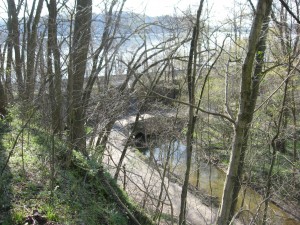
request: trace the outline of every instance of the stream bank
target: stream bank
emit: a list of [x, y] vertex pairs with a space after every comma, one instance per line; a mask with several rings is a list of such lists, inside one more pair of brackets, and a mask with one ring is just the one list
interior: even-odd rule
[[[161, 171], [166, 151], [161, 151], [161, 149], [168, 149], [166, 143], [162, 143], [158, 148], [156, 143], [152, 150], [152, 159], [156, 157], [156, 161], [149, 163], [150, 155], [146, 152], [142, 153], [138, 151], [134, 147], [130, 147], [124, 162], [119, 178], [119, 183], [133, 199], [151, 215], [155, 212], [155, 208], [160, 190], [161, 178]], [[199, 189], [194, 188], [196, 173], [196, 168], [193, 168], [193, 172], [190, 181], [191, 185], [189, 190], [188, 199], [188, 209], [187, 218], [190, 224], [212, 224], [215, 222], [218, 209], [218, 200], [214, 197], [208, 196], [216, 196], [219, 200], [222, 193], [225, 175], [223, 171], [216, 167], [208, 163], [202, 163], [200, 168], [201, 174], [201, 180]], [[181, 144], [175, 144], [173, 150], [172, 159], [174, 164], [164, 182], [169, 193], [163, 192], [164, 203], [162, 207], [163, 215], [164, 219], [170, 222], [170, 217], [174, 218], [178, 217], [180, 207], [181, 179], [185, 170], [184, 164], [185, 156], [185, 147]], [[134, 121], [134, 116], [118, 121], [118, 129], [113, 130], [109, 139], [109, 145], [103, 161], [107, 169], [113, 174], [128, 136], [128, 132], [124, 132], [130, 121]], [[270, 211], [280, 212], [269, 216], [273, 219], [271, 224], [299, 225], [300, 223], [289, 215], [274, 205]], [[261, 200], [256, 192], [250, 188], [245, 189], [249, 196], [243, 203], [248, 207], [252, 205], [256, 206], [260, 204]], [[236, 224], [248, 224], [239, 220]], [[220, 182], [217, 184], [213, 184], [212, 180]]]
[[[193, 171], [190, 177], [190, 191], [194, 190], [199, 191], [200, 189], [201, 196], [212, 196], [203, 198], [201, 199], [211, 199], [210, 202], [214, 207], [218, 207], [223, 193], [223, 185], [225, 180], [226, 174], [223, 169], [219, 168], [215, 163], [205, 162], [201, 161], [199, 165], [200, 175], [199, 187], [195, 189], [197, 177], [197, 169], [194, 165]], [[273, 199], [272, 199], [269, 206], [269, 218], [273, 221], [272, 224], [289, 225], [300, 225], [300, 223], [296, 211], [288, 210], [287, 208], [287, 204], [280, 205]], [[250, 186], [243, 186], [240, 192], [237, 205], [242, 209], [248, 209], [255, 214], [259, 205], [262, 205], [263, 199], [262, 195]], [[176, 166], [173, 173], [178, 179], [183, 179], [185, 170], [185, 152], [186, 146], [182, 143], [175, 140], [172, 147], [172, 164]], [[164, 142], [160, 147], [156, 146], [151, 149], [142, 149], [143, 154], [154, 161], [163, 162], [166, 155], [165, 150], [170, 148]], [[193, 165], [197, 164], [195, 161]]]
[[[161, 173], [143, 160], [147, 159], [135, 150], [137, 149], [130, 147], [124, 160], [122, 169], [119, 177], [118, 182], [133, 200], [150, 215], [154, 215], [158, 201], [159, 195], [161, 188]], [[175, 182], [174, 178], [167, 176], [163, 184], [168, 191], [164, 189], [162, 197], [163, 201], [160, 207], [162, 211], [160, 224], [176, 224], [176, 218], [178, 218], [180, 210], [180, 203], [181, 185]], [[190, 191], [189, 190], [187, 200], [187, 212], [186, 216], [188, 224], [211, 224], [215, 223], [218, 209], [216, 207], [204, 205], [200, 198]], [[106, 150], [103, 160], [104, 166], [113, 176], [116, 170], [116, 166], [118, 162], [125, 143], [127, 138], [122, 129], [114, 129], [109, 136], [109, 144]], [[122, 126], [126, 126], [131, 118], [129, 118], [118, 121], [118, 127]]]

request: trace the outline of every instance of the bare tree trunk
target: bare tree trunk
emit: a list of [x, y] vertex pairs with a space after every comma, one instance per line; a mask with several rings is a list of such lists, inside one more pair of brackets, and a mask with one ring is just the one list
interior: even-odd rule
[[193, 143], [194, 135], [194, 131], [196, 120], [195, 111], [192, 106], [195, 105], [195, 84], [196, 70], [195, 66], [197, 55], [197, 47], [199, 32], [200, 21], [200, 17], [202, 12], [204, 0], [200, 0], [200, 4], [197, 12], [197, 16], [196, 23], [193, 30], [193, 36], [191, 42], [189, 57], [187, 75], [188, 88], [189, 100], [190, 107], [189, 108], [189, 117], [188, 128], [186, 136], [186, 140], [187, 144], [186, 151], [187, 156], [186, 165], [186, 170], [185, 174], [184, 183], [182, 187], [181, 198], [181, 202], [179, 220], [179, 225], [186, 224], [186, 213], [187, 195], [191, 165], [192, 157]]
[[[238, 194], [241, 187], [242, 179], [242, 173], [244, 165], [244, 159], [247, 148], [248, 135], [250, 128], [253, 116], [259, 89], [259, 83], [260, 81], [265, 49], [265, 39], [267, 34], [268, 22], [268, 16], [270, 12], [272, 4], [272, 0], [259, 0], [257, 6], [256, 14], [251, 28], [251, 32], [249, 38], [248, 49], [246, 57], [243, 65], [242, 72], [240, 99], [239, 113], [235, 124], [234, 135], [229, 167], [227, 173], [223, 193], [221, 208], [219, 212], [217, 223], [218, 225], [229, 224], [233, 216], [237, 201]], [[253, 78], [252, 74], [255, 57], [257, 62]]]
[[3, 86], [2, 82], [0, 78], [0, 120], [1, 118], [1, 117], [6, 115], [7, 113], [6, 107], [7, 105], [6, 96], [4, 88], [4, 84]]
[[[293, 162], [296, 163], [298, 159], [297, 146], [297, 128], [296, 130], [297, 124], [297, 114], [295, 100], [295, 88], [296, 88], [294, 84], [292, 82], [292, 106], [293, 124], [294, 128], [293, 133]], [[293, 166], [294, 172], [294, 174], [296, 170], [296, 166]]]
[[33, 100], [34, 95], [35, 79], [36, 75], [35, 74], [35, 61], [36, 57], [37, 37], [37, 30], [43, 5], [44, 0], [39, 0], [38, 3], [35, 16], [33, 16], [33, 14], [35, 10], [35, 4], [36, 0], [35, 0], [31, 9], [31, 12], [27, 22], [27, 52], [26, 50], [27, 56], [26, 55], [27, 61], [26, 65], [25, 86], [25, 91], [24, 96], [25, 100], [29, 103]]
[[[48, 44], [47, 42], [48, 47], [47, 64], [48, 64], [47, 69], [48, 76], [50, 80], [49, 87], [52, 115], [52, 126], [54, 133], [60, 133], [62, 130], [62, 94], [61, 85], [62, 81], [61, 72], [60, 54], [58, 45], [57, 40], [57, 23], [56, 25], [57, 15], [56, 0], [50, 0], [48, 7], [49, 14], [48, 23]], [[53, 71], [53, 63], [54, 65], [54, 74]], [[54, 59], [54, 62], [51, 60]]]
[[19, 34], [20, 36], [19, 29], [19, 24], [17, 10], [14, 0], [7, 0], [8, 12], [8, 17], [10, 22], [8, 28], [9, 32], [11, 35], [11, 39], [14, 50], [15, 66], [17, 80], [18, 90], [18, 95], [21, 99], [24, 93], [24, 83], [22, 73], [22, 62], [20, 49], [20, 45]]
[[72, 70], [71, 72], [73, 77], [72, 90], [72, 102], [71, 102], [69, 119], [70, 123], [70, 139], [73, 150], [74, 149], [80, 150], [84, 154], [86, 155], [86, 138], [84, 125], [85, 123], [85, 117], [83, 101], [83, 91], [84, 79], [86, 70], [87, 62], [87, 55], [88, 53], [91, 34], [92, 6], [92, 0], [77, 0], [73, 40], [71, 59], [72, 61]]
[[[74, 26], [74, 16], [75, 12], [73, 10], [70, 14], [70, 19], [69, 24], [70, 22], [69, 35], [68, 39], [69, 43], [69, 50], [68, 54], [69, 56], [68, 67], [68, 71], [67, 90], [67, 130], [70, 131], [72, 126], [72, 118], [71, 116], [73, 104], [73, 83], [74, 79], [73, 68], [73, 60], [71, 56], [73, 50], [72, 49], [73, 44], [72, 43], [72, 37]], [[72, 143], [71, 136], [69, 133], [68, 138], [68, 142], [70, 151], [73, 148]], [[67, 161], [67, 165], [68, 164], [71, 162]]]
[[12, 82], [11, 76], [12, 72], [12, 64], [13, 58], [12, 60], [13, 50], [12, 33], [11, 22], [11, 18], [8, 18], [7, 24], [8, 30], [9, 34], [8, 32], [7, 49], [7, 58], [6, 62], [5, 79], [5, 88], [8, 100], [9, 99], [13, 99]]
[[2, 54], [2, 47], [0, 44], [0, 120], [1, 118], [1, 117], [6, 116], [7, 112], [6, 108], [7, 106], [7, 92], [5, 88], [4, 81], [4, 69], [5, 53], [6, 49], [5, 46]]

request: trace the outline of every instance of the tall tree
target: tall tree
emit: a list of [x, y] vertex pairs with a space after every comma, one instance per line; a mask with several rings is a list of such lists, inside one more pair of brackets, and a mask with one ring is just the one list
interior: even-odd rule
[[5, 80], [5, 90], [8, 98], [13, 98], [12, 85], [12, 76], [11, 78], [12, 72], [12, 65], [13, 57], [12, 59], [13, 53], [13, 42], [12, 37], [13, 39], [12, 30], [12, 20], [10, 16], [7, 21], [8, 35], [6, 43], [7, 43], [7, 57], [6, 61]]
[[20, 48], [20, 37], [19, 26], [18, 13], [18, 9], [16, 5], [14, 0], [7, 0], [8, 10], [8, 20], [9, 22], [7, 23], [8, 27], [9, 37], [9, 41], [11, 42], [14, 49], [15, 67], [17, 82], [18, 90], [18, 94], [20, 98], [24, 93], [24, 84], [22, 72], [22, 62]]
[[262, 75], [262, 69], [264, 57], [266, 39], [268, 27], [268, 17], [271, 10], [272, 0], [259, 0], [257, 4], [255, 17], [252, 23], [248, 44], [247, 54], [242, 67], [242, 73], [238, 116], [235, 123], [233, 143], [229, 166], [226, 177], [223, 193], [222, 202], [217, 221], [217, 225], [229, 224], [234, 213], [236, 206], [238, 194], [241, 186], [245, 155], [247, 148], [248, 136], [255, 109], [259, 89], [259, 85]]
[[72, 80], [71, 87], [71, 99], [69, 99], [70, 109], [69, 119], [70, 137], [71, 148], [80, 150], [86, 155], [86, 141], [85, 130], [84, 126], [85, 120], [83, 100], [83, 91], [84, 79], [86, 71], [87, 63], [87, 57], [89, 48], [91, 33], [92, 11], [92, 0], [76, 0], [76, 9], [74, 29], [72, 48], [71, 58], [72, 64], [70, 73], [68, 75], [70, 80]]
[[4, 48], [2, 53], [2, 47], [0, 44], [0, 119], [7, 114], [7, 108], [6, 110], [7, 104], [7, 90], [5, 89], [4, 80], [4, 67], [5, 57], [6, 45]]
[[195, 105], [195, 95], [196, 73], [196, 64], [198, 55], [197, 50], [198, 40], [200, 28], [200, 17], [202, 12], [204, 0], [200, 0], [199, 9], [198, 7], [196, 22], [194, 26], [193, 31], [190, 49], [189, 56], [187, 72], [187, 81], [189, 101], [190, 106], [189, 107], [189, 112], [188, 127], [186, 137], [187, 146], [186, 151], [187, 158], [186, 161], [186, 170], [185, 174], [184, 183], [182, 187], [181, 198], [181, 202], [179, 220], [180, 225], [186, 224], [186, 207], [187, 195], [189, 180], [192, 158], [193, 144], [195, 124], [196, 123], [197, 115], [193, 106]]
[[[18, 14], [24, 3], [24, 16], [28, 7], [27, 1], [19, 1], [17, 6], [14, 0], [8, 0], [8, 21], [7, 26], [9, 35], [8, 36], [8, 56], [7, 65], [9, 70], [11, 68], [12, 58], [12, 46], [14, 50], [14, 62], [17, 81], [18, 87], [18, 92], [19, 98], [26, 101], [27, 103], [32, 101], [34, 96], [35, 83], [36, 73], [36, 56], [38, 43], [37, 41], [38, 31], [38, 27], [43, 6], [43, 0], [33, 0], [28, 17], [23, 16], [24, 28], [23, 37], [23, 41], [21, 42], [19, 27], [20, 26], [18, 16]], [[8, 80], [8, 85], [10, 85], [10, 71], [7, 72]], [[21, 49], [22, 44], [23, 42], [23, 48]]]
[[25, 81], [25, 94], [24, 96], [26, 101], [30, 102], [32, 101], [34, 96], [35, 82], [36, 75], [35, 72], [35, 65], [37, 44], [38, 27], [43, 6], [43, 0], [38, 0], [38, 3], [36, 9], [35, 8], [36, 0], [34, 0], [33, 3], [29, 17], [27, 21], [27, 29], [26, 27], [27, 35], [27, 39], [26, 60], [27, 58], [26, 64]]
[[1, 76], [0, 79], [0, 117], [5, 116], [7, 113], [6, 107], [7, 107], [6, 93], [5, 92], [3, 82], [1, 80]]
[[[47, 50], [48, 48], [47, 55], [47, 73], [50, 81], [49, 86], [50, 99], [51, 103], [52, 119], [52, 126], [55, 133], [62, 131], [62, 92], [61, 88], [62, 82], [60, 54], [57, 37], [57, 0], [51, 0], [48, 2], [47, 0], [47, 5], [49, 13], [48, 22], [48, 35]], [[54, 71], [53, 69], [54, 66]]]

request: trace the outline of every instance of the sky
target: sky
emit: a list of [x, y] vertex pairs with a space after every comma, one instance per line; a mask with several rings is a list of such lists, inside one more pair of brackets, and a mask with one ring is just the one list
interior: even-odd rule
[[197, 8], [198, 5], [200, 1], [198, 0], [145, 0], [141, 1], [137, 0], [127, 0], [127, 1], [125, 6], [131, 10], [136, 10], [141, 11], [145, 10], [145, 13], [150, 16], [157, 16], [167, 14], [173, 14], [174, 10], [178, 11], [183, 10], [184, 10], [190, 6], [193, 8]]
[[[126, 8], [130, 10], [138, 11], [143, 12], [144, 9], [147, 15], [152, 16], [167, 15], [165, 14], [171, 15], [175, 13], [173, 12], [179, 13], [189, 8], [193, 11], [197, 10], [201, 0], [127, 0], [126, 4]], [[205, 0], [206, 5], [208, 1], [209, 7], [212, 11], [211, 12], [212, 16], [221, 17], [226, 17], [228, 10], [224, 10], [233, 6], [233, 0]]]
[[[196, 12], [200, 2], [200, 0], [127, 0], [125, 4], [125, 10], [132, 11], [139, 13], [144, 13], [150, 16], [169, 15], [175, 14], [173, 12], [179, 13], [186, 10], [190, 7], [191, 10]], [[211, 4], [210, 7], [212, 10], [211, 15], [216, 17], [220, 19], [227, 16], [228, 10], [223, 10], [232, 7], [233, 0], [207, 0], [204, 2], [210, 2], [207, 4]], [[7, 13], [6, 12], [6, 8], [7, 0], [0, 0], [0, 17], [6, 17]], [[93, 0], [95, 6], [98, 2], [103, 2], [99, 0]], [[47, 11], [46, 7], [44, 7], [45, 14]], [[29, 4], [33, 0], [28, 0]], [[96, 11], [95, 7], [94, 5], [94, 11]], [[19, 0], [15, 0], [16, 3]], [[71, 0], [69, 1], [75, 1]]]

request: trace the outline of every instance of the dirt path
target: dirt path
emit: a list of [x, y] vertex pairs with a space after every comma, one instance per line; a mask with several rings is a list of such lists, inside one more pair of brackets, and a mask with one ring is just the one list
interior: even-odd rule
[[[129, 148], [125, 159], [123, 165], [125, 164], [126, 172], [126, 190], [130, 196], [138, 203], [143, 206], [148, 210], [153, 211], [156, 205], [161, 186], [161, 180], [159, 172], [142, 160], [137, 154], [134, 149]], [[209, 207], [202, 203], [200, 199], [189, 191], [187, 202], [187, 213], [186, 217], [188, 222], [195, 225], [204, 224], [211, 224], [215, 222], [217, 209]], [[104, 162], [111, 173], [114, 174], [116, 165], [118, 163], [126, 138], [126, 136], [118, 130], [113, 130], [109, 139], [110, 144], [105, 155]], [[178, 183], [170, 181], [166, 177], [165, 184], [168, 190], [168, 196], [165, 191], [162, 199], [165, 199], [165, 204], [162, 211], [170, 216], [173, 210], [174, 218], [178, 218], [180, 210], [180, 203], [181, 187]], [[129, 118], [118, 121], [118, 127], [126, 126], [129, 121], [134, 121], [134, 116]], [[123, 169], [119, 176], [119, 182], [122, 187], [124, 180], [124, 173]]]

